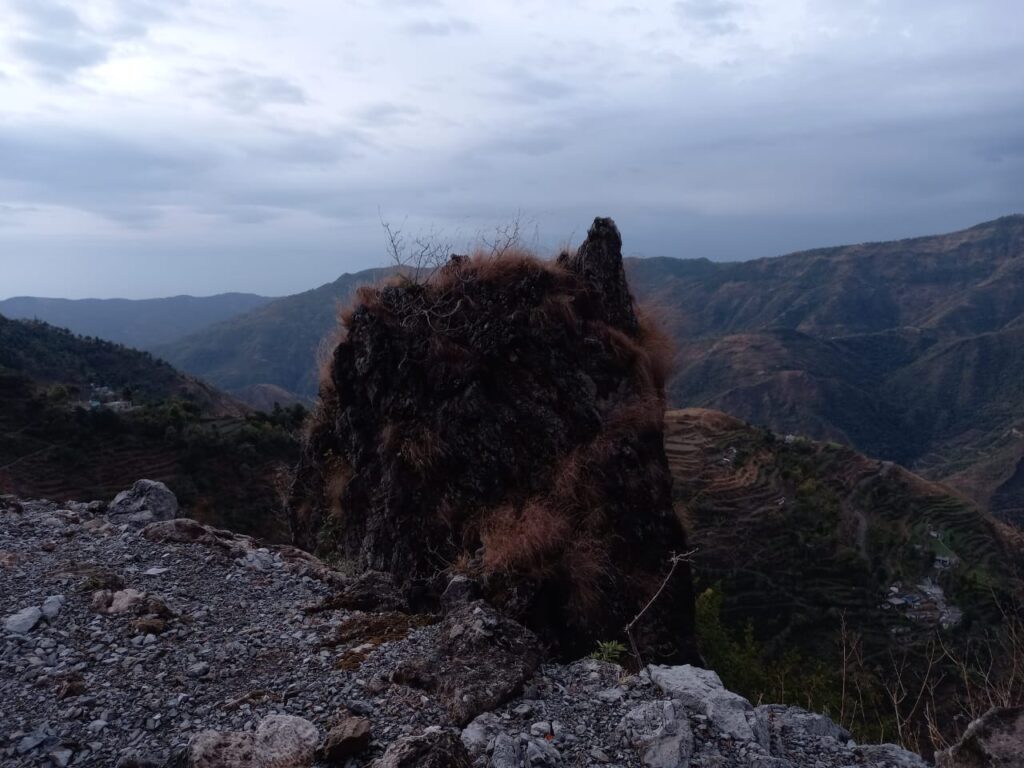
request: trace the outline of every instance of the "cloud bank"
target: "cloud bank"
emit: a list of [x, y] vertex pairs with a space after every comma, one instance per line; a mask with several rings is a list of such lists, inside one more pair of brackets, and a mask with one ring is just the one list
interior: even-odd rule
[[568, 2], [467, 3], [452, 0], [252, 1], [122, 0], [0, 0], [0, 101], [0, 294], [143, 296], [238, 289], [280, 295], [382, 262], [381, 216], [410, 230], [441, 230], [466, 239], [518, 214], [535, 226], [544, 248], [580, 237], [594, 214], [615, 216], [633, 254], [729, 259], [771, 255], [805, 247], [946, 231], [1024, 208], [1024, 38], [1016, 0], [879, 2], [875, 0], [688, 0], [662, 3]]

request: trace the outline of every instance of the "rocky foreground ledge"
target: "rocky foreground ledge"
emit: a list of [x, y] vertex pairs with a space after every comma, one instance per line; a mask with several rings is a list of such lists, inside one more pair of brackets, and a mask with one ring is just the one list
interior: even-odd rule
[[453, 579], [439, 609], [419, 612], [380, 575], [346, 576], [293, 547], [272, 547], [186, 519], [168, 519], [170, 506], [151, 514], [144, 505], [65, 504], [0, 497], [0, 762], [5, 766], [360, 766], [491, 766], [501, 768], [572, 766], [761, 768], [867, 766], [926, 766], [921, 758], [891, 745], [859, 745], [827, 718], [788, 706], [757, 706], [724, 689], [715, 673], [689, 666], [650, 666], [637, 675], [592, 659], [566, 665], [543, 665], [535, 636], [482, 603], [469, 579]]

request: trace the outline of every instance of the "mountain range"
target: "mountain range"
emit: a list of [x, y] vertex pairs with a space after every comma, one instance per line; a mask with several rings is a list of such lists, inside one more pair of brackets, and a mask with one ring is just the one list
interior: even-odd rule
[[[638, 299], [661, 320], [678, 347], [677, 371], [668, 388], [671, 406], [714, 408], [776, 431], [847, 444], [872, 457], [897, 462], [952, 489], [1006, 519], [1024, 522], [1024, 216], [1016, 214], [951, 234], [821, 249], [743, 262], [712, 262], [706, 259], [647, 258], [626, 260], [630, 282]], [[146, 347], [176, 366], [258, 406], [316, 399], [319, 351], [337, 329], [337, 309], [348, 302], [357, 286], [381, 280], [389, 270], [377, 269], [347, 275], [313, 290], [276, 300], [247, 297], [259, 306]], [[138, 302], [132, 324], [146, 326], [154, 306]], [[73, 315], [69, 302], [66, 325], [87, 334], [87, 326]]]
[[157, 345], [170, 342], [207, 326], [255, 309], [270, 302], [271, 298], [245, 293], [225, 293], [207, 297], [179, 296], [154, 299], [131, 300], [125, 299], [89, 299], [73, 300], [56, 298], [14, 297], [0, 301], [0, 314], [12, 319], [40, 320], [55, 326], [68, 328], [81, 335], [100, 338], [147, 351]]
[[818, 250], [741, 263], [718, 263], [657, 259], [632, 262], [631, 279], [637, 293], [663, 312], [665, 324], [679, 347], [679, 366], [669, 388], [673, 404], [714, 408], [783, 433], [797, 433], [848, 444], [873, 457], [892, 460], [951, 487], [1006, 518], [1020, 519], [1024, 510], [1024, 292], [1024, 216], [1011, 216], [948, 235]]

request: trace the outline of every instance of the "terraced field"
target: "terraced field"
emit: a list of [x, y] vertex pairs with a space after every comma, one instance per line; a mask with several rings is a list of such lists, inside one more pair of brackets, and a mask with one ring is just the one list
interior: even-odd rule
[[[930, 483], [893, 464], [872, 460], [841, 446], [776, 435], [716, 411], [689, 408], [666, 413], [666, 449], [674, 477], [677, 509], [692, 534], [699, 587], [716, 587], [724, 595], [723, 619], [738, 629], [749, 623], [769, 654], [797, 647], [820, 658], [834, 652], [840, 620], [863, 637], [868, 654], [887, 654], [894, 642], [911, 645], [937, 631], [960, 634], [995, 620], [998, 602], [1019, 598], [1019, 545], [992, 519], [938, 484]], [[961, 608], [962, 618], [946, 609]]]

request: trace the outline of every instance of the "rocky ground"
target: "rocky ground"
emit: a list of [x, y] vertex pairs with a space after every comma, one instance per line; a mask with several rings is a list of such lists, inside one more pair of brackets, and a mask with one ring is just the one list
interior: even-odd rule
[[534, 636], [475, 599], [472, 583], [453, 582], [437, 615], [413, 613], [381, 576], [352, 580], [292, 547], [263, 548], [250, 539], [145, 511], [145, 505], [107, 510], [105, 504], [60, 504], [0, 497], [0, 761], [4, 766], [321, 765], [364, 766], [612, 766], [757, 768], [926, 765], [920, 758], [891, 746], [858, 746], [825, 717], [782, 706], [754, 706], [722, 688], [714, 674], [692, 667], [647, 667], [640, 675], [594, 660], [542, 667]]

